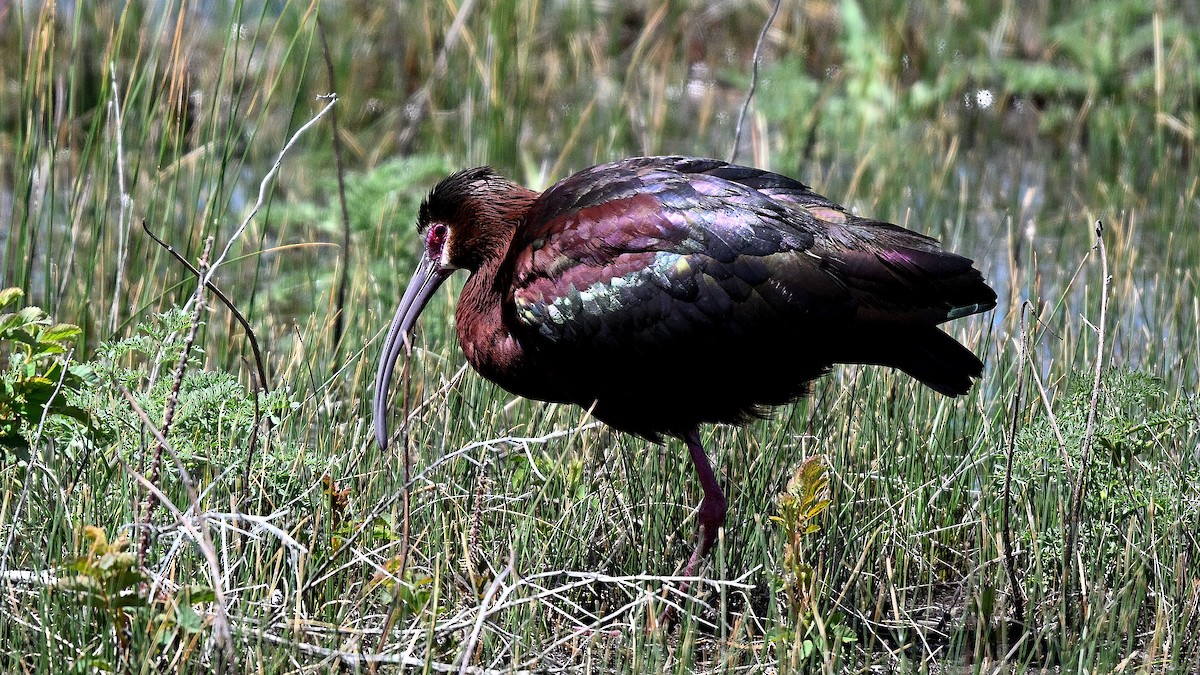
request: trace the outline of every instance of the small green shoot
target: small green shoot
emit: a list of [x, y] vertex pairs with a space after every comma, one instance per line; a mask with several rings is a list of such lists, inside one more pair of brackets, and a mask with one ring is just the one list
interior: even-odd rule
[[[813, 455], [804, 460], [788, 482], [785, 491], [778, 498], [778, 515], [771, 517], [785, 538], [783, 569], [776, 582], [786, 600], [787, 621], [781, 625], [776, 637], [777, 644], [790, 645], [791, 660], [804, 660], [825, 646], [814, 628], [817, 611], [817, 577], [813, 566], [809, 561], [812, 552], [806, 549], [817, 544], [810, 537], [822, 530], [818, 520], [831, 503], [827, 460], [821, 455]], [[856, 637], [843, 623], [844, 616], [835, 614], [823, 619], [826, 631], [838, 643], [856, 641]]]

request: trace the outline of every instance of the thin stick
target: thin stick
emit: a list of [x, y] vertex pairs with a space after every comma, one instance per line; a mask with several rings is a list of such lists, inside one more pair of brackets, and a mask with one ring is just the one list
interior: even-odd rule
[[120, 207], [117, 231], [118, 239], [118, 260], [115, 278], [112, 305], [110, 311], [110, 332], [116, 331], [120, 299], [122, 295], [122, 282], [127, 262], [128, 252], [128, 218], [132, 200], [127, 191], [123, 166], [123, 135], [121, 110], [114, 63], [110, 61], [110, 79], [112, 90], [112, 97], [109, 106], [115, 119], [116, 153], [116, 166], [118, 182]]
[[[228, 256], [234, 243], [241, 237], [266, 200], [266, 194], [268, 185], [280, 169], [284, 158], [290, 149], [307, 130], [313, 126], [327, 113], [331, 110], [338, 100], [336, 93], [317, 98], [329, 100], [327, 104], [313, 117], [298, 129], [289, 139], [279, 153], [272, 167], [262, 179], [260, 183], [256, 202], [227, 242], [221, 253], [206, 271], [201, 280], [203, 286], [207, 286], [218, 268]], [[185, 306], [196, 300], [196, 295]]]
[[[1093, 445], [1104, 361], [1109, 274], [1106, 250], [1102, 235], [1104, 225], [1097, 219], [1095, 226], [1096, 247], [1099, 253], [1102, 274], [1100, 315], [1097, 327], [1097, 345], [1094, 366], [1093, 386], [1084, 433], [1081, 443], [1081, 453], [1080, 464], [1072, 491], [1071, 507], [1068, 519], [1068, 535], [1064, 543], [1063, 556], [1063, 578], [1064, 600], [1070, 595], [1071, 561], [1076, 545], [1080, 515], [1085, 488], [1085, 480], [1088, 472], [1091, 449]], [[1084, 601], [1084, 575], [1081, 568], [1079, 575], [1080, 606]]]
[[[118, 455], [116, 459], [121, 466], [144, 488], [153, 494], [171, 513], [183, 529], [189, 533], [200, 549], [209, 570], [209, 576], [214, 595], [216, 609], [213, 626], [213, 637], [222, 654], [227, 666], [232, 667], [235, 655], [233, 649], [224, 589], [217, 556], [207, 532], [199, 529], [174, 505], [164, 493], [144, 476], [133, 469]], [[153, 426], [149, 426], [150, 432], [155, 433]]]
[[767, 34], [780, 8], [782, 0], [776, 0], [770, 13], [761, 30], [756, 43], [752, 64], [752, 78], [748, 92], [741, 108], [735, 130], [735, 136], [729, 162], [736, 161], [739, 150], [743, 125], [750, 104], [756, 90], [761, 59], [761, 52]]
[[[335, 297], [335, 306], [332, 344], [335, 350], [339, 348], [344, 331], [345, 319], [345, 302], [348, 291], [351, 238], [351, 228], [346, 197], [343, 156], [340, 138], [337, 111], [335, 107], [330, 113], [332, 144], [335, 162], [339, 201], [342, 224], [342, 236], [340, 276]], [[323, 22], [318, 18], [317, 29], [322, 45], [330, 90], [336, 92], [335, 73], [331, 58]]]
[[503, 584], [504, 579], [512, 572], [512, 556], [510, 552], [510, 562], [497, 576], [488, 589], [481, 602], [475, 623], [465, 646], [461, 654], [462, 662], [459, 669], [459, 675], [466, 674], [484, 622], [488, 614], [487, 608]]
[[1021, 306], [1021, 334], [1018, 346], [1017, 371], [1017, 381], [1012, 403], [1006, 452], [1005, 475], [1003, 489], [1002, 527], [1005, 565], [1011, 592], [1013, 596], [1015, 616], [1020, 625], [1024, 627], [1026, 603], [1023, 588], [1017, 575], [1010, 518], [1012, 502], [1011, 486], [1015, 451], [1015, 439], [1019, 425], [1021, 405], [1024, 386], [1025, 361], [1024, 354], [1027, 350], [1027, 340], [1026, 313], [1031, 304], [1027, 301]]
[[153, 423], [133, 395], [124, 385], [118, 384], [118, 389], [130, 404], [132, 408], [155, 438], [173, 459], [180, 474], [180, 479], [184, 486], [190, 501], [198, 515], [200, 514], [199, 503], [199, 495], [189, 473], [176, 452], [161, 431], [155, 428]]
[[[163, 439], [155, 443], [149, 474], [150, 483], [157, 484], [161, 470], [161, 456], [166, 445], [165, 438], [169, 433], [172, 424], [187, 363], [197, 335], [200, 322], [200, 316], [204, 306], [203, 287], [206, 282], [202, 282], [191, 298], [196, 301], [193, 308], [191, 325], [173, 376], [172, 387], [165, 405], [161, 431], [155, 438]], [[144, 501], [140, 520], [147, 526], [143, 531], [139, 547], [138, 562], [144, 566], [150, 544], [151, 532], [150, 524], [158, 500], [155, 492], [150, 492]], [[206, 240], [201, 259], [201, 271], [205, 268], [206, 263], [214, 239], [210, 236]]]
[[409, 97], [402, 109], [409, 118], [399, 137], [397, 144], [402, 155], [408, 154], [416, 135], [416, 129], [428, 113], [430, 102], [430, 94], [433, 82], [441, 79], [448, 66], [448, 53], [456, 46], [463, 28], [476, 0], [464, 0], [447, 32], [431, 73], [422, 86]]
[[1058, 443], [1059, 454], [1069, 472], [1074, 472], [1074, 467], [1066, 446], [1066, 442], [1049, 398], [1049, 394], [1037, 370], [1037, 364], [1033, 361], [1032, 351], [1027, 350], [1025, 356], [1030, 368], [1030, 373], [1046, 414], [1046, 418]]
[[198, 521], [198, 526], [182, 513], [157, 486], [155, 481], [151, 481], [129, 467], [118, 454], [117, 459], [126, 470], [175, 516], [180, 525], [188, 532], [199, 547], [209, 569], [210, 582], [214, 593], [216, 610], [213, 625], [213, 639], [220, 650], [227, 668], [232, 668], [235, 656], [233, 648], [226, 600], [220, 566], [194, 484], [180, 458], [166, 438], [164, 431], [159, 431], [129, 390], [123, 386], [118, 387], [142, 422], [155, 438], [158, 449], [165, 449], [173, 459], [189, 497], [189, 501]]
[[[215, 283], [210, 281], [205, 285], [231, 312], [246, 333], [252, 349], [258, 375], [258, 389], [265, 393], [270, 393], [269, 380], [265, 371], [264, 362], [259, 344], [254, 331], [249, 322], [232, 301], [217, 287]], [[177, 250], [157, 236], [143, 219], [142, 226], [147, 235], [165, 250], [191, 273], [199, 279], [202, 273], [182, 256]]]

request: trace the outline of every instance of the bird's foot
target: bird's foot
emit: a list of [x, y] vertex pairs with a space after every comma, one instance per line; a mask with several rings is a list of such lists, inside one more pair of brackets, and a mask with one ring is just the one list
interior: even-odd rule
[[[700, 509], [700, 525], [697, 545], [681, 573], [682, 579], [674, 589], [668, 589], [663, 592], [669, 595], [673, 595], [678, 599], [677, 603], [668, 604], [658, 623], [668, 631], [674, 622], [676, 610], [687, 601], [693, 584], [698, 578], [704, 559], [717, 539], [717, 533], [724, 519], [725, 503], [722, 495], [719, 506], [720, 520], [706, 518], [705, 504], [710, 500], [706, 498]], [[716, 511], [714, 506], [706, 515], [712, 516]]]

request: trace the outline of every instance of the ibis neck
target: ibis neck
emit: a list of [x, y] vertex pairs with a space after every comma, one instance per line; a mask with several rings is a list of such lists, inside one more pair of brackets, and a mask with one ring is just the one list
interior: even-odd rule
[[491, 189], [470, 205], [478, 220], [475, 228], [477, 261], [465, 285], [456, 310], [456, 326], [461, 346], [468, 361], [481, 375], [520, 395], [533, 395], [537, 393], [523, 388], [519, 375], [527, 360], [524, 348], [511, 331], [505, 317], [504, 302], [511, 281], [510, 276], [504, 273], [507, 256], [517, 230], [539, 194], [510, 181], [490, 185]]
[[504, 318], [503, 305], [504, 292], [497, 277], [504, 258], [494, 257], [484, 261], [480, 268], [471, 274], [464, 287], [455, 313], [456, 327], [462, 349], [469, 363], [483, 376], [511, 389], [508, 383], [521, 368], [524, 358], [523, 348], [510, 331]]

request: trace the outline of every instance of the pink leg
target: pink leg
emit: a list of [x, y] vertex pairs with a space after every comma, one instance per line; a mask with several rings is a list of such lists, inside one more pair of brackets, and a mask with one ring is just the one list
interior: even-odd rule
[[727, 503], [701, 442], [698, 430], [691, 430], [684, 438], [703, 489], [703, 496], [698, 513], [699, 533], [697, 545], [683, 572], [684, 576], [691, 576], [695, 574], [700, 561], [710, 550], [716, 539], [719, 528], [724, 524], [727, 511]]

